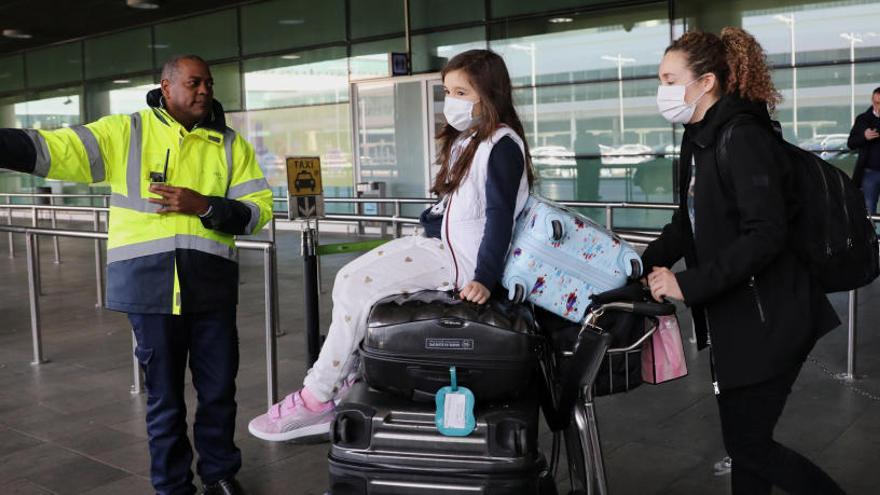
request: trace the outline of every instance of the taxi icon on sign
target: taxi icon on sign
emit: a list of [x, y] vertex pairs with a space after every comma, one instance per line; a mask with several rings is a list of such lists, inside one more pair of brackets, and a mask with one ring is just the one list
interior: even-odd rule
[[310, 190], [316, 188], [316, 182], [311, 172], [307, 171], [300, 171], [296, 176], [294, 183], [295, 188], [298, 190], [302, 190], [306, 189]]

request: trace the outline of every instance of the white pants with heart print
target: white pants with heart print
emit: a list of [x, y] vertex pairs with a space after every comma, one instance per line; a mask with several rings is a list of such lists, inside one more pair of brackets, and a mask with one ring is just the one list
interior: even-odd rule
[[368, 315], [371, 308], [378, 300], [391, 295], [429, 289], [450, 290], [454, 286], [455, 268], [451, 256], [440, 239], [417, 236], [410, 236], [396, 239], [370, 251], [347, 264], [337, 273], [332, 294], [333, 307], [330, 327], [317, 361], [305, 377], [304, 384], [319, 400], [326, 401], [333, 399], [345, 378], [355, 370], [357, 349], [366, 332]]

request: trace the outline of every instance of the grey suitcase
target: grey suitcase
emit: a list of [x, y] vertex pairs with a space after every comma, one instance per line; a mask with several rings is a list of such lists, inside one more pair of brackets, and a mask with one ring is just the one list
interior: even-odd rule
[[524, 400], [478, 405], [475, 411], [477, 427], [468, 437], [445, 437], [438, 432], [434, 424], [434, 404], [415, 402], [370, 388], [365, 382], [353, 387], [346, 399], [338, 405], [336, 417], [330, 431], [330, 494], [365, 494], [376, 495], [441, 493], [454, 495], [459, 494], [514, 495], [555, 493], [553, 482], [543, 457], [537, 449], [538, 421], [538, 400]]

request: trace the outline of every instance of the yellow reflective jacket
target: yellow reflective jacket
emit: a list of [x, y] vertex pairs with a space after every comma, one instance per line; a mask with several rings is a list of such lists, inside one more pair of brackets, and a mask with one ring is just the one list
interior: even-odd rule
[[[149, 108], [130, 115], [110, 115], [90, 124], [50, 131], [26, 130], [37, 151], [33, 173], [47, 178], [88, 183], [106, 182], [111, 188], [107, 261], [107, 308], [123, 312], [176, 314], [209, 311], [237, 304], [238, 268], [233, 236], [256, 234], [270, 220], [272, 213], [272, 193], [257, 163], [252, 146], [226, 125], [222, 107], [216, 102], [209, 120], [188, 131], [159, 105], [158, 89], [148, 93]], [[192, 189], [208, 197], [212, 213], [206, 218], [174, 213], [157, 215], [158, 206], [146, 200], [158, 196], [149, 192], [150, 173], [164, 173], [167, 156], [167, 185]]]

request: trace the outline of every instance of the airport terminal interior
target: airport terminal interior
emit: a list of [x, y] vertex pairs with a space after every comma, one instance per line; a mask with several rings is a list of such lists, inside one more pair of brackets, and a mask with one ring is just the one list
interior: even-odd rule
[[[250, 494], [324, 494], [328, 489], [328, 442], [269, 443], [248, 434], [248, 420], [266, 411], [270, 391], [278, 398], [300, 387], [307, 368], [305, 280], [301, 238], [306, 221], [289, 218], [287, 157], [319, 157], [325, 214], [318, 220], [319, 244], [351, 243], [414, 234], [420, 212], [431, 205], [430, 189], [439, 151], [434, 135], [444, 126], [442, 68], [453, 55], [479, 47], [501, 54], [511, 75], [515, 107], [522, 120], [537, 180], [534, 193], [575, 207], [579, 212], [628, 236], [639, 249], [669, 221], [678, 196], [675, 178], [683, 128], [663, 120], [656, 107], [657, 66], [668, 44], [687, 30], [719, 31], [726, 26], [743, 27], [763, 45], [782, 101], [774, 112], [786, 139], [851, 174], [858, 156], [846, 143], [855, 117], [869, 109], [873, 89], [880, 87], [880, 0], [667, 0], [341, 0], [183, 0], [0, 0], [0, 128], [57, 129], [146, 108], [145, 94], [158, 86], [163, 61], [176, 54], [198, 54], [210, 65], [228, 125], [249, 142], [274, 194], [275, 221], [258, 235], [241, 237], [238, 324], [241, 359], [237, 382], [237, 441], [244, 462], [237, 478]], [[106, 242], [92, 233], [106, 233], [109, 186], [55, 181], [0, 169], [0, 494], [152, 494], [142, 378], [132, 356], [132, 330], [126, 315], [104, 309]], [[609, 494], [722, 495], [731, 491], [707, 351], [698, 353], [689, 308], [677, 305], [689, 375], [681, 379], [594, 399]], [[880, 281], [861, 289], [829, 295], [842, 324], [819, 341], [803, 368], [776, 431], [776, 438], [819, 464], [850, 494], [880, 494]], [[334, 276], [357, 252], [320, 255], [319, 316], [321, 333], [328, 329]], [[554, 476], [560, 493], [569, 493], [572, 476], [563, 461]], [[554, 435], [542, 424], [538, 443], [549, 458]], [[65, 230], [65, 236], [27, 234], [31, 227]], [[195, 409], [195, 391], [188, 385], [189, 425]]]

